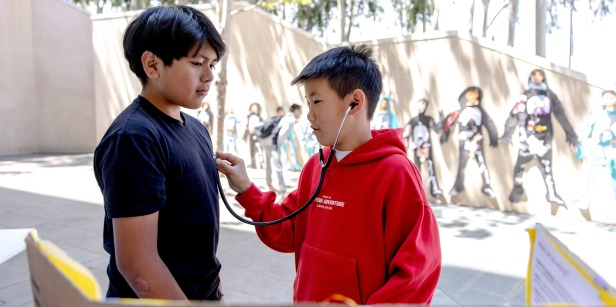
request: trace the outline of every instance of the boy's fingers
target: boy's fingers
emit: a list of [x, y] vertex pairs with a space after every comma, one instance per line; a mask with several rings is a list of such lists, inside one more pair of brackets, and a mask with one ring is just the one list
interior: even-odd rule
[[218, 159], [225, 161], [230, 163], [230, 165], [235, 165], [239, 163], [239, 157], [237, 157], [231, 154], [227, 153], [223, 153], [217, 152], [217, 155]]

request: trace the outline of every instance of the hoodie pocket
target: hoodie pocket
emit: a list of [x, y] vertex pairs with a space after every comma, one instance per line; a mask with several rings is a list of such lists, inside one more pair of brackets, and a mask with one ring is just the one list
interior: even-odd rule
[[295, 287], [295, 301], [310, 301], [321, 302], [329, 298], [335, 294], [340, 294], [352, 299], [357, 303], [361, 303], [361, 299], [358, 284], [357, 268], [356, 259], [315, 248], [303, 242], [301, 251]]

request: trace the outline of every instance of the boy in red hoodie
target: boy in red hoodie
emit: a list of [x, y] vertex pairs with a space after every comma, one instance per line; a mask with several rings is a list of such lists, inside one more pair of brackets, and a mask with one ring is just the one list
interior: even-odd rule
[[[423, 190], [420, 175], [415, 165], [407, 158], [401, 129], [370, 130], [370, 122], [382, 91], [382, 77], [377, 65], [372, 58], [372, 48], [362, 45], [334, 48], [314, 58], [291, 83], [304, 86], [308, 109], [307, 117], [319, 143], [324, 145], [323, 154], [332, 160], [321, 188], [312, 205], [294, 218], [279, 224], [256, 227], [257, 234], [266, 245], [279, 252], [295, 252], [296, 277], [294, 284], [294, 302], [320, 302], [331, 299], [335, 295], [341, 295], [363, 305], [389, 303], [430, 304], [441, 272], [441, 254], [438, 225]], [[300, 174], [298, 189], [292, 192], [279, 204], [275, 203], [275, 192], [262, 192], [249, 180], [243, 160], [230, 154], [218, 153], [217, 168], [228, 177], [230, 187], [239, 194], [235, 198], [246, 210], [246, 216], [256, 221], [271, 221], [285, 216], [295, 211], [307, 202], [318, 187], [322, 170], [318, 155], [311, 156]], [[331, 157], [332, 146], [336, 153]]]

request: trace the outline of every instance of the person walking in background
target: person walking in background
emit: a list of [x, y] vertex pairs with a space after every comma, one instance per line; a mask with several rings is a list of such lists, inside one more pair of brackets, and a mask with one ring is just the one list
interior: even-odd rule
[[254, 129], [263, 119], [261, 115], [261, 105], [256, 102], [252, 102], [249, 107], [249, 111], [246, 120], [245, 130], [244, 132], [243, 139], [246, 143], [249, 149], [250, 159], [250, 168], [257, 168], [257, 166], [261, 166], [261, 161], [259, 160], [263, 157], [258, 157], [259, 148], [260, 144], [258, 144], [259, 141], [257, 137], [254, 133]]
[[221, 265], [216, 256], [220, 230], [220, 214], [216, 185], [218, 173], [213, 158], [212, 141], [204, 125], [197, 119], [183, 112], [181, 108], [198, 109], [212, 84], [216, 64], [226, 51], [225, 43], [212, 22], [199, 10], [186, 6], [159, 6], [144, 10], [131, 21], [124, 32], [123, 41], [124, 53], [130, 68], [142, 84], [142, 91], [114, 120], [95, 149], [93, 163], [95, 177], [102, 193], [104, 202], [104, 214], [103, 245], [110, 256], [107, 271], [109, 282], [107, 297], [124, 298], [153, 298], [175, 300], [221, 300], [220, 276]]
[[237, 129], [238, 121], [234, 114], [233, 110], [228, 110], [225, 116], [224, 123], [224, 128], [225, 132], [224, 137], [224, 152], [233, 152], [234, 154], [238, 154], [237, 147]]
[[572, 205], [582, 209], [588, 208], [591, 199], [597, 199], [596, 205], [600, 206], [613, 205], [616, 198], [616, 90], [607, 90], [602, 92], [602, 102], [599, 108], [592, 110], [587, 119], [579, 142], [577, 155], [578, 159], [584, 159], [586, 163], [586, 180], [582, 181], [582, 188], [577, 199], [572, 202]]
[[513, 174], [513, 186], [508, 199], [513, 203], [520, 202], [525, 194], [523, 183], [523, 175], [528, 164], [535, 156], [539, 161], [539, 165], [547, 191], [546, 196], [546, 201], [565, 207], [565, 202], [556, 191], [553, 174], [552, 151], [553, 128], [552, 119], [552, 113], [565, 130], [567, 143], [573, 146], [577, 146], [578, 138], [564, 111], [563, 107], [557, 96], [548, 87], [545, 72], [539, 69], [534, 69], [528, 77], [528, 89], [523, 92], [511, 111], [506, 121], [503, 135], [500, 139], [501, 144], [510, 143], [512, 135], [517, 127], [519, 134], [519, 146], [518, 155]]
[[300, 171], [302, 166], [300, 165], [298, 156], [300, 152], [296, 141], [297, 137], [295, 131], [295, 129], [291, 129], [291, 131], [288, 136], [283, 145], [283, 150], [288, 153], [287, 155], [288, 157], [285, 169], [291, 171]]
[[430, 192], [433, 197], [441, 197], [443, 193], [439, 186], [433, 159], [431, 136], [430, 134], [432, 130], [440, 134], [440, 129], [434, 119], [430, 116], [425, 114], [429, 103], [427, 99], [422, 98], [416, 102], [411, 104], [411, 108], [412, 112], [415, 116], [404, 126], [403, 139], [407, 150], [413, 152], [415, 165], [420, 169], [421, 165], [425, 163], [428, 169], [428, 180], [430, 184]]
[[[265, 153], [266, 167], [266, 183], [269, 189], [277, 192], [282, 195], [286, 195], [286, 186], [283, 174], [283, 164], [281, 158], [281, 145], [287, 139], [299, 117], [301, 116], [302, 112], [301, 106], [294, 104], [290, 107], [290, 111], [281, 118], [274, 132], [268, 137], [261, 139], [262, 145]], [[272, 180], [272, 173], [275, 173], [277, 177], [278, 189], [274, 188]]]
[[392, 102], [391, 98], [387, 96], [383, 96], [380, 100], [379, 106], [371, 122], [371, 129], [390, 129], [399, 127], [396, 115], [392, 111]]
[[207, 129], [210, 135], [213, 133], [213, 118], [214, 120], [213, 114], [210, 109], [210, 107], [208, 102], [203, 102], [201, 107], [199, 111], [198, 110], [197, 118]]
[[[295, 130], [292, 128], [287, 137], [283, 140], [282, 144], [279, 144], [281, 156], [282, 165], [284, 170], [297, 171], [301, 170], [301, 166], [298, 161], [298, 154], [299, 150], [297, 148], [295, 140], [296, 140]], [[279, 115], [284, 115], [284, 106], [278, 106], [276, 112]]]
[[302, 140], [304, 144], [304, 147], [306, 150], [307, 157], [309, 158], [318, 151], [319, 147], [319, 144], [313, 132], [313, 130], [310, 126], [310, 122], [306, 120], [302, 122], [302, 131], [303, 135]]
[[483, 182], [482, 193], [490, 198], [495, 198], [496, 195], [491, 186], [491, 180], [484, 153], [482, 127], [486, 127], [490, 141], [489, 143], [491, 147], [497, 147], [498, 143], [497, 130], [492, 120], [482, 107], [483, 91], [478, 87], [472, 86], [466, 88], [459, 96], [458, 101], [460, 105], [460, 109], [444, 117], [441, 123], [441, 143], [445, 143], [456, 124], [459, 128], [458, 136], [459, 144], [459, 162], [457, 174], [454, 185], [448, 194], [454, 196], [465, 190], [464, 186], [465, 170], [468, 161], [472, 156], [476, 159]]

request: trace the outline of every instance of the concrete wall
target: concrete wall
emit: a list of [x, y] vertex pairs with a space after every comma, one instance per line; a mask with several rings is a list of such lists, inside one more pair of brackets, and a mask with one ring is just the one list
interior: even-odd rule
[[[134, 16], [134, 12], [89, 17], [87, 13], [60, 0], [0, 0], [0, 43], [0, 64], [0, 155], [41, 152], [91, 152], [113, 119], [140, 91], [140, 84], [129, 70], [123, 55], [121, 41], [125, 27]], [[375, 47], [375, 55], [381, 66], [384, 77], [384, 93], [392, 97], [399, 123], [403, 124], [411, 118], [409, 103], [423, 97], [432, 101], [428, 111], [436, 118], [440, 109], [446, 114], [458, 108], [457, 97], [466, 86], [475, 85], [482, 87], [485, 95], [483, 105], [496, 124], [500, 135], [513, 102], [526, 87], [526, 78], [531, 70], [538, 67], [546, 70], [549, 87], [562, 99], [567, 115], [578, 133], [592, 102], [599, 100], [601, 84], [573, 71], [548, 63], [545, 59], [517, 54], [514, 50], [464, 34], [450, 32], [421, 36], [364, 42]], [[272, 114], [277, 105], [304, 104], [302, 89], [289, 84], [310, 59], [329, 48], [306, 33], [293, 28], [258, 10], [248, 10], [233, 16], [228, 46], [228, 67], [227, 110], [233, 110], [240, 120], [244, 119], [250, 102], [258, 102], [264, 105], [266, 114]], [[510, 204], [506, 199], [512, 184], [512, 172], [517, 154], [517, 146], [506, 145], [495, 149], [486, 147], [486, 157], [498, 199], [490, 200], [480, 193], [481, 181], [476, 163], [469, 161], [466, 171], [466, 192], [458, 200], [464, 204], [537, 214], [555, 214], [581, 220], [585, 216], [576, 210], [558, 210], [545, 201], [545, 188], [537, 167], [530, 167], [524, 177], [529, 202]], [[581, 164], [574, 157], [574, 150], [565, 143], [564, 133], [559, 124], [555, 122], [554, 171], [557, 190], [565, 200], [574, 199], [579, 191]], [[458, 150], [453, 134], [448, 143], [440, 145], [433, 134], [436, 164], [442, 190], [449, 192], [457, 172]], [[207, 98], [216, 115], [216, 92], [214, 87]], [[216, 22], [215, 7], [202, 5], [202, 10]], [[607, 215], [594, 212], [592, 220]], [[606, 219], [616, 223], [616, 217], [612, 215]], [[240, 140], [240, 153], [245, 151]]]
[[0, 0], [0, 41], [4, 42], [0, 48], [0, 111], [0, 153], [5, 155], [29, 152], [82, 152], [89, 151], [97, 141], [93, 123], [95, 114], [92, 102], [94, 97], [93, 71], [92, 66], [93, 59], [91, 29], [91, 21], [88, 13], [60, 0], [15, 1], [11, 0]]

